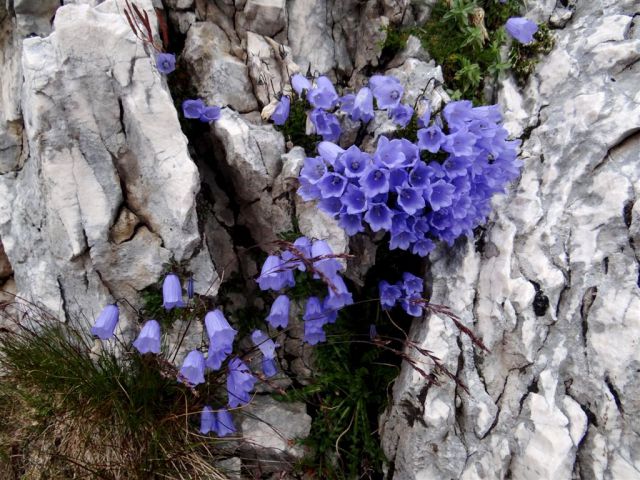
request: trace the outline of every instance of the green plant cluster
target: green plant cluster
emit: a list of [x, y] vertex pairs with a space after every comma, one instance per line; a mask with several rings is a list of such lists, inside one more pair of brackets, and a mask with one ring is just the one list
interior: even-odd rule
[[476, 104], [485, 104], [484, 87], [487, 79], [496, 78], [501, 71], [511, 68], [519, 81], [524, 82], [534, 69], [540, 54], [548, 54], [554, 44], [547, 25], [541, 25], [533, 44], [525, 45], [514, 42], [508, 59], [504, 61], [501, 49], [507, 42], [507, 36], [503, 26], [509, 18], [521, 14], [522, 0], [508, 0], [504, 3], [494, 0], [439, 0], [432, 10], [429, 20], [423, 26], [406, 29], [393, 27], [385, 28], [387, 34], [383, 49], [383, 55], [390, 58], [404, 47], [410, 34], [417, 36], [425, 49], [442, 68], [445, 82], [453, 99], [470, 99]]
[[509, 55], [512, 70], [517, 80], [521, 85], [525, 83], [528, 78], [533, 72], [540, 56], [550, 53], [554, 46], [555, 42], [547, 24], [542, 24], [534, 36], [535, 41], [530, 44], [525, 45], [515, 42], [512, 46]]

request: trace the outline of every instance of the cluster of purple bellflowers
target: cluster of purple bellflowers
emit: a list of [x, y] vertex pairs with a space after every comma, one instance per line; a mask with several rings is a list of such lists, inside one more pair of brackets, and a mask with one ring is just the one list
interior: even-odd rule
[[284, 251], [278, 255], [270, 255], [264, 263], [260, 275], [257, 280], [259, 287], [263, 290], [270, 290], [281, 293], [273, 303], [269, 314], [266, 320], [272, 328], [286, 328], [288, 324], [290, 300], [283, 291], [295, 286], [294, 272], [297, 270], [308, 273], [314, 279], [323, 281], [327, 286], [327, 295], [323, 298], [312, 296], [307, 299], [303, 316], [304, 326], [304, 341], [312, 345], [325, 341], [326, 337], [324, 326], [336, 322], [338, 310], [353, 303], [353, 299], [340, 273], [343, 267], [326, 241], [322, 240], [311, 240], [304, 236], [299, 238], [292, 244], [292, 248]]
[[424, 285], [422, 279], [410, 273], [406, 272], [402, 274], [402, 281], [391, 284], [384, 280], [379, 283], [380, 302], [383, 309], [388, 310], [392, 308], [399, 303], [406, 313], [412, 316], [418, 317], [422, 316], [423, 311], [422, 302], [422, 296]]
[[[374, 118], [374, 99], [379, 110], [385, 110], [390, 118], [401, 127], [405, 127], [411, 119], [414, 111], [412, 106], [400, 103], [403, 93], [403, 87], [395, 78], [378, 75], [371, 77], [369, 86], [361, 88], [357, 93], [351, 93], [339, 96], [331, 81], [325, 76], [319, 77], [314, 84], [308, 79], [299, 74], [294, 74], [291, 79], [292, 87], [299, 98], [304, 98], [312, 108], [307, 113], [308, 123], [311, 127], [309, 133], [314, 133], [322, 137], [326, 141], [337, 142], [342, 131], [337, 113], [348, 116], [354, 121], [360, 121], [367, 123]], [[277, 104], [270, 118], [277, 125], [284, 125], [289, 115], [291, 100], [288, 96], [283, 96]]]
[[[306, 158], [299, 176], [300, 184], [298, 194], [306, 201], [317, 200], [319, 208], [336, 218], [349, 236], [365, 231], [366, 225], [374, 232], [390, 232], [390, 248], [407, 250], [424, 257], [435, 247], [435, 241], [444, 240], [450, 245], [461, 235], [472, 235], [472, 229], [484, 222], [490, 211], [490, 201], [493, 194], [503, 192], [507, 183], [518, 177], [521, 163], [517, 158], [518, 141], [509, 141], [507, 131], [500, 124], [502, 118], [498, 105], [475, 107], [468, 101], [456, 101], [446, 105], [441, 114], [432, 116], [428, 110], [418, 119], [417, 143], [403, 138], [390, 139], [380, 135], [374, 153], [364, 152], [356, 144], [346, 149], [325, 140], [318, 145], [318, 156]], [[383, 91], [396, 92], [388, 98], [403, 94], [397, 80], [391, 77], [376, 78], [377, 86], [388, 85]]]

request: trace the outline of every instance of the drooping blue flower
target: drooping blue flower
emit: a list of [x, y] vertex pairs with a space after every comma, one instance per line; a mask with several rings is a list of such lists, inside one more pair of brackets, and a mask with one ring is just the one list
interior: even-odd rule
[[406, 186], [399, 189], [397, 200], [399, 206], [407, 213], [412, 215], [418, 211], [424, 209], [425, 205], [425, 202], [422, 194], [413, 187]]
[[389, 248], [390, 250], [397, 249], [408, 250], [411, 244], [416, 241], [417, 237], [414, 233], [407, 231], [400, 231], [396, 233], [392, 232], [390, 237]]
[[330, 197], [322, 199], [318, 203], [318, 208], [332, 216], [335, 216], [346, 210], [346, 208], [343, 204], [341, 198], [335, 197]]
[[217, 310], [208, 312], [205, 317], [205, 324], [208, 336], [210, 341], [210, 345], [216, 350], [231, 349], [237, 331], [231, 327], [220, 309], [215, 309]]
[[420, 317], [422, 314], [422, 306], [418, 303], [417, 303], [420, 299], [420, 297], [416, 295], [411, 295], [413, 296], [404, 297], [400, 299], [400, 303], [405, 312], [410, 315], [416, 317]]
[[445, 136], [445, 140], [441, 147], [444, 150], [457, 156], [465, 156], [473, 154], [473, 148], [477, 138], [465, 128], [462, 128]]
[[442, 113], [450, 130], [455, 130], [466, 125], [466, 123], [473, 118], [473, 105], [471, 101], [465, 100], [461, 100], [459, 101], [454, 101], [447, 104], [443, 109]]
[[221, 346], [217, 346], [212, 342], [210, 342], [207, 357], [205, 361], [205, 365], [208, 369], [213, 370], [219, 370], [226, 359], [232, 352], [232, 345]]
[[326, 175], [327, 171], [327, 165], [322, 157], [306, 157], [304, 163], [299, 175], [300, 177], [305, 179], [312, 184], [316, 184]]
[[362, 222], [362, 214], [352, 214], [344, 213], [339, 215], [339, 220], [338, 224], [349, 236], [353, 236], [360, 232], [362, 232], [365, 230]]
[[379, 284], [380, 303], [384, 309], [388, 309], [393, 308], [396, 303], [402, 296], [402, 292], [399, 286], [390, 284], [386, 281], [382, 280]]
[[406, 295], [408, 296], [413, 294], [417, 294], [421, 295], [423, 291], [424, 287], [424, 281], [420, 278], [408, 272], [404, 272], [402, 276], [402, 288]]
[[420, 109], [422, 109], [422, 113], [418, 117], [417, 123], [419, 128], [422, 129], [428, 127], [431, 119], [431, 107], [428, 101], [424, 100], [423, 99]]
[[370, 78], [369, 83], [377, 103], [378, 109], [390, 109], [396, 107], [400, 102], [404, 91], [402, 86], [398, 80], [394, 77], [390, 76], [375, 75]]
[[394, 191], [398, 193], [403, 189], [409, 186], [409, 175], [407, 171], [401, 168], [397, 168], [390, 171], [389, 182], [390, 190]]
[[188, 299], [193, 299], [194, 295], [194, 280], [192, 276], [189, 276], [186, 283], [186, 287], [187, 295]]
[[376, 151], [374, 155], [374, 159], [376, 163], [387, 168], [392, 169], [398, 168], [403, 166], [406, 160], [404, 153], [399, 147], [398, 141], [394, 140], [390, 141], [384, 136], [380, 136], [378, 140]]
[[414, 112], [414, 108], [409, 105], [400, 103], [395, 107], [389, 110], [388, 114], [394, 123], [402, 128], [406, 127], [410, 122]]
[[148, 353], [150, 352], [156, 354], [160, 353], [161, 345], [161, 331], [159, 323], [155, 320], [152, 319], [147, 321], [142, 328], [137, 338], [133, 343], [133, 346], [142, 354]]
[[199, 430], [201, 434], [205, 435], [211, 432], [217, 432], [217, 421], [216, 416], [209, 405], [205, 405], [201, 413], [200, 428]]
[[202, 110], [199, 119], [201, 122], [208, 123], [215, 121], [219, 119], [221, 115], [221, 108], [217, 106], [205, 106]]
[[334, 143], [329, 141], [323, 141], [318, 144], [317, 149], [319, 154], [327, 163], [335, 168], [337, 163], [338, 158], [346, 151]]
[[411, 186], [417, 189], [424, 189], [430, 182], [430, 172], [426, 164], [422, 160], [413, 167], [409, 173], [408, 181]]
[[115, 328], [119, 319], [119, 309], [116, 304], [111, 304], [104, 307], [102, 311], [96, 320], [94, 325], [91, 329], [91, 334], [103, 340], [109, 339], [113, 336]]
[[440, 128], [440, 127], [434, 124], [430, 127], [418, 130], [417, 134], [418, 140], [418, 147], [422, 150], [427, 150], [432, 153], [436, 153], [440, 148], [445, 139], [445, 137]]
[[388, 169], [374, 166], [369, 166], [360, 179], [362, 189], [368, 198], [372, 198], [380, 194], [386, 194], [390, 190], [389, 179], [390, 173]]
[[346, 208], [346, 213], [351, 214], [358, 214], [367, 210], [368, 204], [367, 198], [364, 192], [353, 184], [349, 184], [341, 198], [342, 203]]
[[302, 96], [302, 92], [305, 90], [309, 91], [312, 87], [311, 82], [307, 78], [302, 75], [298, 73], [291, 77], [291, 83], [294, 90], [299, 95], [297, 96]]
[[335, 142], [339, 139], [341, 132], [340, 124], [337, 118], [334, 114], [325, 112], [322, 108], [314, 108], [309, 114], [309, 118], [314, 127], [316, 133], [322, 137], [326, 141]]
[[238, 407], [248, 403], [250, 399], [249, 394], [253, 388], [256, 380], [245, 363], [235, 356], [229, 363], [229, 372], [227, 376], [227, 381], [228, 403], [230, 407]]
[[318, 297], [312, 296], [307, 299], [305, 307], [305, 311], [303, 315], [303, 319], [305, 322], [310, 321], [322, 321], [323, 323], [327, 323], [324, 313], [323, 305], [321, 301]]
[[184, 307], [185, 305], [182, 299], [182, 289], [179, 278], [175, 274], [171, 273], [166, 275], [163, 284], [163, 306], [166, 310], [170, 310], [175, 307]]
[[287, 96], [282, 96], [271, 115], [271, 119], [275, 125], [283, 125], [288, 118], [290, 110], [290, 98]]
[[284, 264], [281, 258], [275, 255], [269, 255], [262, 267], [261, 273], [257, 280], [258, 283], [261, 290], [270, 290], [278, 291], [286, 287], [291, 287], [295, 286], [295, 282], [291, 265]]
[[354, 145], [347, 149], [341, 157], [341, 162], [344, 166], [344, 175], [350, 178], [359, 178], [368, 166], [370, 162], [369, 156], [361, 151], [357, 146]]
[[390, 230], [392, 222], [392, 212], [386, 204], [382, 203], [372, 203], [369, 209], [365, 214], [364, 218], [374, 232], [381, 230]]
[[304, 335], [303, 340], [307, 343], [311, 345], [315, 345], [322, 342], [326, 341], [326, 334], [324, 330], [324, 326], [326, 322], [319, 320], [309, 320], [304, 322]]
[[170, 53], [158, 53], [156, 56], [156, 66], [159, 72], [166, 75], [174, 71], [176, 62], [175, 55]]
[[263, 373], [266, 378], [269, 378], [273, 376], [277, 373], [277, 369], [276, 364], [274, 359], [271, 359], [264, 357], [261, 362], [262, 368]]
[[206, 106], [202, 99], [189, 99], [182, 102], [183, 114], [185, 118], [194, 119], [200, 119], [201, 116]]
[[215, 432], [219, 437], [224, 437], [231, 434], [235, 433], [236, 431], [231, 413], [225, 409], [221, 409], [216, 412], [216, 420], [215, 425], [217, 429]]
[[356, 96], [355, 94], [346, 94], [341, 97], [339, 101], [340, 105], [340, 110], [350, 115], [354, 107], [355, 100]]
[[525, 18], [521, 17], [513, 17], [507, 20], [505, 27], [507, 31], [510, 35], [521, 43], [526, 44], [530, 43], [534, 41], [534, 34], [538, 31], [538, 27], [536, 23]]
[[251, 336], [252, 341], [259, 349], [265, 358], [274, 359], [276, 355], [275, 351], [276, 345], [272, 339], [264, 332], [260, 330], [254, 330]]
[[203, 354], [196, 350], [192, 350], [186, 357], [179, 372], [178, 379], [195, 386], [201, 383], [204, 383], [205, 361]]
[[333, 278], [339, 270], [342, 270], [342, 265], [334, 256], [334, 254], [331, 248], [327, 242], [323, 240], [317, 240], [312, 243], [311, 253], [313, 260], [313, 266], [315, 270], [324, 274], [328, 278]]
[[325, 309], [338, 310], [345, 306], [353, 304], [353, 299], [352, 295], [348, 290], [344, 281], [339, 275], [335, 275], [331, 280], [331, 283], [328, 288], [328, 296], [325, 300], [324, 305]]
[[304, 177], [299, 177], [300, 186], [296, 192], [304, 201], [314, 200], [320, 197], [321, 193], [319, 187], [312, 183]]
[[331, 81], [325, 76], [321, 76], [316, 81], [316, 86], [307, 92], [307, 99], [311, 105], [317, 108], [325, 110], [333, 108], [338, 102], [339, 98]]
[[434, 183], [431, 183], [424, 191], [424, 197], [429, 203], [433, 211], [436, 212], [441, 209], [450, 206], [453, 202], [453, 195], [455, 191], [455, 187], [449, 183], [442, 179]]
[[362, 87], [354, 99], [353, 106], [349, 114], [351, 120], [356, 121], [360, 120], [365, 123], [367, 123], [372, 120], [374, 116], [373, 103], [373, 96], [371, 90], [366, 87]]
[[413, 244], [411, 252], [420, 256], [425, 257], [432, 251], [435, 249], [435, 243], [431, 240], [427, 238], [423, 238], [418, 240]]
[[326, 198], [329, 197], [341, 197], [347, 185], [347, 180], [344, 176], [334, 172], [328, 172], [317, 184], [320, 190], [322, 197]]
[[281, 327], [286, 328], [288, 324], [290, 308], [290, 301], [289, 297], [283, 294], [283, 295], [278, 296], [271, 306], [270, 312], [266, 319], [270, 326], [274, 328]]

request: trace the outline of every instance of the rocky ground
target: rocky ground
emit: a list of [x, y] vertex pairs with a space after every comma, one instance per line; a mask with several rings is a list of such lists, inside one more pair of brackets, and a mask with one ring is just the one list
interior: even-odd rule
[[[267, 242], [296, 224], [307, 236], [329, 238], [336, 252], [346, 252], [349, 242], [339, 226], [293, 195], [294, 182], [305, 153], [286, 144], [282, 134], [260, 120], [260, 110], [274, 99], [294, 71], [322, 73], [355, 87], [371, 72], [387, 66], [405, 85], [409, 98], [415, 98], [431, 77], [442, 79], [440, 70], [414, 42], [384, 66], [379, 63], [386, 25], [411, 25], [428, 17], [433, 0], [167, 0], [162, 7], [181, 50], [177, 76], [168, 80], [157, 72], [150, 50], [132, 35], [120, 1], [12, 1], [0, 6], [0, 279], [4, 289], [36, 301], [61, 318], [80, 315], [92, 319], [106, 302], [125, 297], [140, 306], [139, 292], [157, 282], [167, 261], [177, 261], [194, 273], [197, 292], [213, 296], [233, 271], [252, 276], [257, 268], [242, 255], [249, 239]], [[538, 0], [527, 2], [529, 18], [551, 24], [555, 46], [522, 88], [506, 74], [494, 94], [506, 113], [506, 125], [512, 135], [522, 139], [523, 176], [507, 195], [496, 200], [494, 212], [482, 238], [432, 253], [427, 278], [432, 287], [432, 302], [451, 306], [488, 346], [490, 353], [482, 353], [446, 319], [434, 315], [414, 322], [410, 336], [433, 352], [470, 388], [467, 394], [450, 381], [434, 387], [408, 367], [403, 369], [393, 389], [393, 401], [381, 419], [382, 443], [389, 460], [389, 478], [640, 479], [640, 381], [640, 274], [640, 203], [636, 201], [640, 187], [639, 0]], [[212, 127], [184, 134], [174, 102], [188, 90], [212, 104], [230, 106]], [[309, 418], [303, 410], [277, 411], [266, 396], [255, 406], [275, 418], [297, 415], [285, 438], [308, 432]], [[258, 431], [254, 443], [274, 450], [290, 448]], [[130, 330], [135, 314], [124, 310], [123, 332]], [[151, 0], [135, 2], [152, 13]]]

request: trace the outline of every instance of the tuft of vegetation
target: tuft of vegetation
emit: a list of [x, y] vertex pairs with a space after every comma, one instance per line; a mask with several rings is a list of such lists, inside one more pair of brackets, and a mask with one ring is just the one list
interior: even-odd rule
[[307, 112], [311, 107], [306, 100], [299, 98], [296, 94], [291, 98], [290, 109], [290, 113], [284, 125], [274, 127], [282, 133], [286, 141], [292, 143], [293, 145], [302, 147], [308, 155], [312, 155], [315, 151], [317, 143], [321, 141], [320, 135], [306, 135]]
[[518, 42], [514, 42], [510, 51], [509, 58], [512, 66], [512, 70], [519, 84], [523, 85], [531, 74], [533, 73], [541, 55], [549, 54], [554, 47], [555, 41], [547, 24], [540, 24], [538, 30], [534, 35], [534, 42], [524, 45]]
[[196, 434], [192, 424], [197, 423], [202, 406], [199, 398], [176, 381], [176, 369], [159, 356], [142, 356], [124, 351], [96, 350], [85, 328], [69, 323], [64, 324], [50, 318], [36, 317], [32, 313], [19, 324], [13, 321], [0, 334], [0, 410], [4, 418], [0, 431], [0, 471], [4, 478], [42, 478], [55, 479], [78, 478], [133, 479], [166, 478], [225, 479], [213, 464], [218, 454], [213, 440]]

